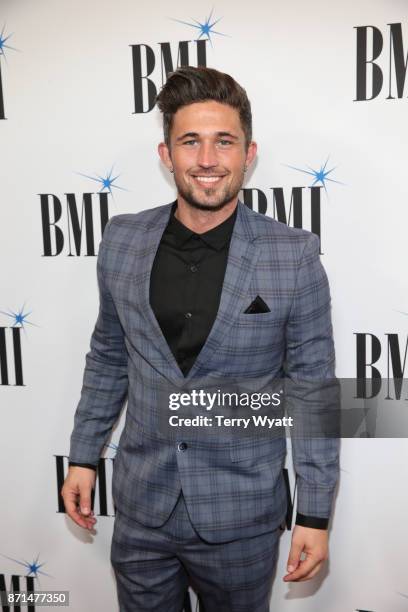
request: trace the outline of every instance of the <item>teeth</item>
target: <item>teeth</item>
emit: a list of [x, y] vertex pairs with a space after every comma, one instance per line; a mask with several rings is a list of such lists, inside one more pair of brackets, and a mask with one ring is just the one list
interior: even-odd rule
[[196, 179], [203, 182], [214, 182], [220, 179], [221, 178], [220, 176], [208, 177], [201, 177], [197, 176]]

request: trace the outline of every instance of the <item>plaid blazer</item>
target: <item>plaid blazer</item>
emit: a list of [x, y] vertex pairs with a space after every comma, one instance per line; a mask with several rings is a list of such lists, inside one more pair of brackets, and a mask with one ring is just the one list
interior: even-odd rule
[[[114, 464], [112, 487], [113, 500], [118, 510], [147, 526], [158, 527], [168, 518], [182, 487], [190, 517], [197, 531], [210, 543], [255, 535], [276, 528], [284, 520], [287, 504], [283, 473], [286, 450], [286, 435], [268, 437], [234, 437], [222, 444], [196, 434], [194, 441], [180, 447], [181, 438], [167, 439], [160, 430], [160, 412], [156, 389], [166, 384], [176, 390], [207, 377], [270, 380], [284, 376], [293, 381], [303, 378], [329, 379], [334, 377], [335, 358], [332, 334], [330, 293], [326, 274], [319, 257], [319, 238], [309, 231], [293, 228], [253, 211], [238, 200], [237, 215], [232, 235], [218, 313], [207, 340], [188, 374], [184, 377], [162, 333], [149, 302], [149, 282], [153, 261], [170, 214], [171, 203], [133, 214], [122, 214], [112, 217], [105, 228], [97, 260], [100, 307], [86, 360], [81, 396], [75, 415], [69, 457], [71, 461], [96, 464], [127, 398], [126, 420]], [[297, 510], [306, 515], [329, 518], [339, 470], [339, 445], [336, 439], [292, 439], [292, 456], [297, 478]], [[257, 294], [269, 305], [270, 312], [243, 314]], [[300, 409], [308, 410], [307, 401]]]

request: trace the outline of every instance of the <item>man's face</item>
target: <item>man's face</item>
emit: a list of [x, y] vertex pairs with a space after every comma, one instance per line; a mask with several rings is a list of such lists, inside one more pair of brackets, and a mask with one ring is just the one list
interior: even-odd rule
[[256, 143], [251, 142], [246, 152], [245, 147], [245, 136], [241, 125], [238, 111], [231, 106], [213, 101], [192, 103], [181, 108], [174, 115], [170, 138], [170, 150], [163, 142], [159, 146], [159, 154], [169, 169], [173, 168], [175, 181], [179, 195], [188, 205], [201, 210], [219, 210], [236, 198], [243, 183], [245, 165], [249, 166], [256, 154]]

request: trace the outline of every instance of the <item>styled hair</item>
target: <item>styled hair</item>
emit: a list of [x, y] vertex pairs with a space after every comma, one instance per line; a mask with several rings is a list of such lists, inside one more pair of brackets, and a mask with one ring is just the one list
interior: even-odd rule
[[170, 135], [174, 115], [179, 108], [193, 103], [211, 100], [231, 106], [239, 111], [240, 123], [245, 135], [245, 145], [246, 151], [252, 139], [252, 119], [251, 106], [245, 90], [229, 75], [212, 68], [187, 66], [179, 68], [175, 71], [170, 73], [166, 82], [156, 98], [156, 103], [159, 109], [163, 114], [163, 123], [164, 141], [170, 148]]

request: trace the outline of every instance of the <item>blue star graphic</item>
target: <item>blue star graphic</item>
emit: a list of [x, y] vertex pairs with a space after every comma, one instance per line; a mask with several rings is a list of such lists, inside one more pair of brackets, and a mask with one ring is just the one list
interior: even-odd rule
[[0, 56], [3, 56], [6, 61], [7, 61], [5, 53], [5, 49], [17, 50], [17, 49], [6, 44], [6, 41], [14, 34], [10, 34], [6, 36], [4, 33], [5, 29], [4, 25], [0, 34]]
[[34, 325], [38, 327], [38, 325], [27, 320], [27, 318], [31, 313], [32, 311], [24, 313], [25, 306], [25, 302], [23, 306], [19, 312], [14, 312], [10, 310], [8, 311], [10, 312], [0, 311], [0, 313], [5, 314], [5, 315], [14, 319], [14, 324], [13, 322], [12, 328], [17, 326], [21, 327], [25, 330], [24, 324]]
[[92, 176], [80, 173], [76, 173], [87, 178], [95, 181], [101, 184], [101, 188], [99, 191], [99, 193], [106, 189], [113, 197], [112, 188], [128, 191], [128, 190], [113, 183], [115, 182], [120, 175], [112, 177], [113, 171], [113, 165], [109, 173], [108, 172], [105, 178], [99, 175]]
[[181, 20], [170, 18], [179, 23], [198, 29], [200, 32], [198, 39], [202, 37], [202, 36], [206, 36], [212, 46], [211, 34], [217, 34], [223, 36], [229, 36], [217, 31], [213, 30], [213, 26], [223, 18], [219, 18], [211, 23], [210, 24], [214, 8], [212, 9], [210, 14], [203, 23], [200, 22], [192, 18], [193, 23], [186, 22]]
[[36, 559], [31, 562], [31, 563], [25, 560], [21, 561], [17, 559], [12, 558], [2, 554], [2, 556], [16, 563], [24, 566], [28, 571], [26, 577], [31, 575], [35, 578], [39, 578], [38, 574], [40, 574], [51, 577], [51, 575], [39, 570], [45, 563], [38, 563], [39, 557], [40, 555], [38, 554]]
[[328, 177], [331, 172], [337, 168], [335, 167], [331, 168], [330, 170], [326, 170], [329, 159], [329, 156], [325, 163], [321, 166], [319, 170], [316, 170], [307, 166], [308, 170], [303, 169], [288, 165], [286, 166], [297, 171], [310, 175], [315, 179], [311, 186], [314, 186], [320, 182], [327, 194], [326, 181], [334, 182], [340, 184], [344, 184], [340, 182]]

